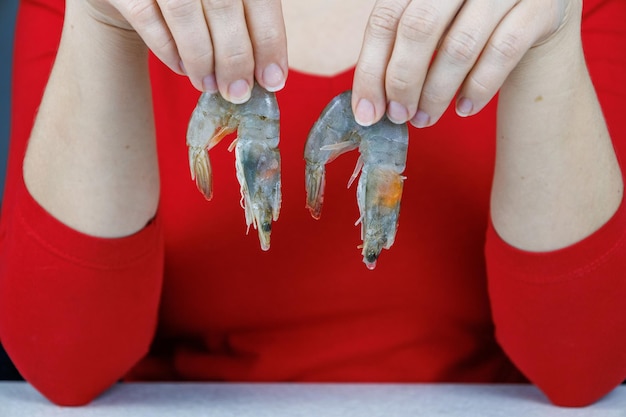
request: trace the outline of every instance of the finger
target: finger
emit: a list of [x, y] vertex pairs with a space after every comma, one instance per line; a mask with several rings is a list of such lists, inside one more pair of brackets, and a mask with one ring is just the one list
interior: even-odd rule
[[260, 85], [269, 91], [278, 91], [284, 87], [288, 70], [286, 34], [281, 4], [280, 0], [244, 0], [245, 13], [252, 43], [255, 68], [255, 76]]
[[444, 34], [436, 55], [429, 69], [422, 87], [417, 112], [410, 122], [417, 127], [425, 127], [433, 124], [438, 120], [454, 98], [454, 96], [475, 64], [494, 30], [502, 19], [512, 8], [516, 0], [476, 0], [463, 7], [457, 14], [448, 31]]
[[195, 88], [201, 91], [207, 91], [214, 92], [218, 90], [214, 80], [213, 51], [208, 27], [205, 19], [201, 2], [197, 0], [158, 0], [159, 6], [162, 14], [173, 37], [182, 62], [182, 66]]
[[462, 116], [472, 115], [480, 111], [495, 95], [509, 75], [532, 46], [543, 35], [544, 31], [538, 28], [543, 23], [538, 17], [536, 8], [522, 1], [510, 11], [502, 20], [493, 33], [474, 67], [464, 82], [458, 95], [456, 106], [457, 113]]
[[410, 0], [378, 0], [374, 6], [366, 27], [363, 44], [355, 70], [353, 83], [352, 104], [356, 120], [360, 124], [365, 126], [370, 125], [381, 119], [385, 112], [386, 106], [385, 79], [387, 64], [391, 55], [395, 39], [398, 22]]
[[210, 28], [210, 33], [212, 38], [215, 57], [215, 72], [218, 88], [222, 96], [227, 100], [237, 104], [245, 102], [250, 98], [254, 77], [254, 62], [253, 51], [245, 17], [243, 3], [239, 1], [211, 0], [203, 0], [204, 13]]
[[180, 64], [181, 60], [174, 39], [167, 26], [159, 8], [156, 2], [152, 0], [138, 0], [126, 1], [123, 0], [115, 2], [114, 6], [140, 36], [148, 48], [166, 65], [174, 71], [180, 74], [184, 74], [184, 71]]
[[399, 23], [396, 40], [387, 70], [385, 85], [387, 97], [387, 113], [390, 120], [397, 123], [404, 123], [413, 117], [416, 113], [423, 84], [434, 53], [441, 38], [462, 5], [463, 1], [451, 1], [443, 2], [430, 0], [428, 1], [413, 1], [406, 9]]

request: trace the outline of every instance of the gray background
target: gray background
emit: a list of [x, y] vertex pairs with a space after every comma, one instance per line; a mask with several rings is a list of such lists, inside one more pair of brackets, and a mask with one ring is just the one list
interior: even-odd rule
[[18, 0], [0, 0], [0, 197], [3, 192], [6, 167], [6, 157], [10, 127], [9, 119], [10, 111], [11, 73], [11, 66], [13, 46], [13, 38], [14, 22], [17, 9]]
[[[18, 0], [0, 0], [0, 204], [3, 198], [1, 198], [4, 188], [4, 183], [6, 167], [6, 155], [8, 146], [10, 110], [11, 74], [11, 66], [13, 46], [13, 37], [14, 23]], [[0, 344], [0, 380], [16, 380], [21, 379], [21, 377], [5, 353]]]

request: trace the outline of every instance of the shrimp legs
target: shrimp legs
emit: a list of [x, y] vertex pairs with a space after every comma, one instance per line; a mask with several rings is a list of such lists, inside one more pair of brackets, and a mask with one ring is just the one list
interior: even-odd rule
[[307, 206], [314, 218], [319, 219], [321, 215], [325, 181], [325, 165], [340, 155], [357, 148], [360, 153], [354, 172], [348, 184], [348, 188], [360, 173], [357, 189], [357, 201], [360, 213], [361, 232], [363, 261], [369, 269], [374, 269], [382, 249], [388, 249], [393, 245], [398, 225], [398, 219], [404, 179], [402, 175], [406, 165], [408, 142], [408, 132], [406, 124], [398, 125], [385, 118], [370, 127], [362, 127], [356, 123], [351, 108], [351, 92], [347, 91], [334, 98], [323, 111], [311, 130], [306, 142], [304, 155], [306, 163], [305, 177], [307, 196]]
[[279, 137], [279, 110], [275, 96], [255, 84], [250, 98], [245, 104], [235, 105], [225, 100], [217, 93], [202, 93], [193, 112], [187, 129], [187, 142], [191, 175], [197, 186], [206, 199], [211, 200], [213, 191], [211, 166], [209, 158], [209, 150], [219, 143], [226, 135], [237, 130], [238, 136], [228, 149], [235, 147], [236, 173], [240, 184], [241, 204], [244, 210], [248, 231], [251, 224], [258, 232], [261, 248], [265, 251], [269, 249], [272, 221], [278, 220], [281, 202], [280, 156], [278, 149]]

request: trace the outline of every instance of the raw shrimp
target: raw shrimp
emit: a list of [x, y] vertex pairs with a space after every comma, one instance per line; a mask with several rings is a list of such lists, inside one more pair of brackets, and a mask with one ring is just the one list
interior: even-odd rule
[[213, 192], [212, 181], [212, 172], [209, 157], [209, 150], [219, 143], [226, 135], [237, 130], [238, 136], [229, 147], [229, 151], [235, 146], [236, 172], [240, 186], [241, 204], [244, 210], [248, 231], [251, 224], [257, 229], [262, 250], [269, 250], [272, 221], [278, 220], [281, 202], [280, 156], [278, 148], [279, 140], [279, 110], [275, 96], [255, 84], [250, 98], [245, 104], [236, 105], [224, 100], [219, 93], [202, 93], [189, 123], [187, 133], [187, 142], [191, 175], [202, 194], [210, 201]]
[[363, 261], [369, 269], [374, 269], [378, 258], [383, 248], [388, 249], [393, 245], [396, 235], [404, 178], [403, 173], [406, 163], [408, 144], [408, 130], [406, 124], [394, 124], [385, 117], [377, 123], [368, 127], [363, 127], [356, 123], [351, 108], [351, 92], [347, 91], [334, 98], [327, 106], [309, 133], [305, 148], [307, 205], [313, 217], [317, 219], [321, 216], [325, 181], [325, 165], [344, 153], [358, 148], [360, 155], [347, 187], [360, 175], [357, 190], [357, 201], [360, 213], [357, 223], [361, 222], [361, 232]]

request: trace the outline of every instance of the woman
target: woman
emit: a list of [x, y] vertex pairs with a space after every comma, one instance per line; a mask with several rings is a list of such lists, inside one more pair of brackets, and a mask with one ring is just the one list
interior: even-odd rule
[[[52, 401], [61, 404], [85, 404], [120, 378], [249, 381], [529, 381], [537, 384], [556, 405], [585, 405], [597, 400], [626, 377], [624, 296], [626, 212], [622, 204], [623, 177], [617, 161], [624, 153], [626, 126], [620, 113], [626, 93], [625, 2], [615, 1], [473, 1], [381, 0], [377, 2], [261, 2], [67, 0], [50, 0], [22, 2], [17, 30], [14, 90], [13, 140], [3, 212], [0, 281], [0, 339], [24, 377]], [[351, 88], [355, 120], [367, 126], [386, 114], [394, 123], [412, 123], [400, 228], [394, 247], [382, 255], [375, 272], [365, 270], [354, 247], [359, 243], [354, 194], [344, 188], [355, 161], [345, 156], [329, 166], [323, 218], [315, 222], [304, 209], [302, 148], [308, 131], [332, 96]], [[216, 195], [207, 203], [189, 178], [183, 137], [199, 91], [217, 91], [234, 103], [246, 102], [253, 80], [276, 93], [280, 105], [283, 202], [269, 252], [260, 252], [255, 236], [244, 236], [232, 156], [222, 148], [211, 151]], [[148, 61], [148, 46], [156, 57]]]

